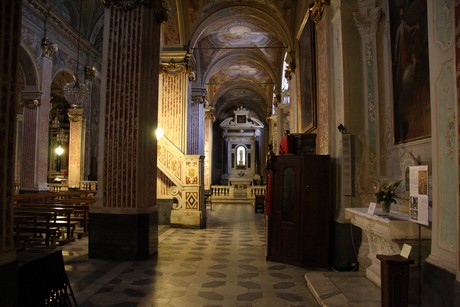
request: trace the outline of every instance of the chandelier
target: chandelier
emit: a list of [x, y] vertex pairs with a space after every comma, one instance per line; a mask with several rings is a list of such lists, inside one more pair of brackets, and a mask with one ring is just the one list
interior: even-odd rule
[[84, 102], [88, 99], [89, 95], [89, 90], [87, 85], [83, 83], [80, 83], [78, 76], [79, 66], [80, 39], [81, 26], [82, 10], [82, 0], [80, 0], [80, 9], [78, 30], [77, 53], [77, 57], [76, 70], [74, 74], [74, 81], [66, 84], [63, 89], [64, 93], [64, 96], [69, 103], [72, 108], [78, 108], [82, 106]]
[[84, 102], [88, 99], [89, 95], [89, 90], [87, 86], [83, 83], [80, 83], [77, 74], [75, 73], [74, 77], [74, 81], [66, 84], [64, 87], [64, 95], [66, 99], [70, 104], [72, 108], [77, 108], [82, 106]]

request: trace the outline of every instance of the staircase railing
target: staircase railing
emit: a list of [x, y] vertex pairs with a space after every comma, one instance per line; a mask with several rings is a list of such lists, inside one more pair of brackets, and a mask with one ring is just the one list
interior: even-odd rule
[[157, 153], [158, 157], [157, 162], [157, 167], [176, 185], [179, 189], [183, 189], [183, 182], [185, 182], [183, 175], [183, 167], [184, 155], [174, 144], [170, 142], [167, 138], [163, 137], [158, 141], [157, 148]]

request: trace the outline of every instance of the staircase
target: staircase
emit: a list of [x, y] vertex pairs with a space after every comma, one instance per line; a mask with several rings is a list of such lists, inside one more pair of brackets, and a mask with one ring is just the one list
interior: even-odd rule
[[171, 181], [175, 186], [171, 188], [170, 192], [171, 196], [177, 200], [173, 206], [171, 214], [171, 225], [176, 224], [182, 226], [197, 226], [201, 227], [205, 219], [203, 213], [206, 209], [204, 199], [203, 185], [204, 163], [204, 157], [200, 155], [185, 155], [171, 142], [167, 138], [163, 137], [158, 141], [157, 148], [157, 166]]

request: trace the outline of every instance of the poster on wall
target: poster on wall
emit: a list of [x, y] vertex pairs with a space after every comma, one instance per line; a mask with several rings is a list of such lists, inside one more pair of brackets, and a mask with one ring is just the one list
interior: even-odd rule
[[411, 166], [409, 169], [409, 178], [410, 182], [409, 191], [409, 219], [414, 222], [428, 226], [429, 224], [429, 187], [428, 166], [424, 165], [419, 166]]

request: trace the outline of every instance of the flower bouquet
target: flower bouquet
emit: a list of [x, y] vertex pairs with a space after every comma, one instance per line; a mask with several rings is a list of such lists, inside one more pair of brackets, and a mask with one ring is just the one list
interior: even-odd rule
[[388, 215], [390, 211], [391, 205], [392, 203], [396, 203], [396, 198], [395, 200], [396, 195], [395, 193], [396, 189], [400, 186], [401, 180], [400, 180], [390, 183], [391, 182], [386, 182], [382, 183], [377, 186], [374, 186], [374, 190], [377, 202], [381, 204], [382, 208], [382, 212], [384, 215]]

